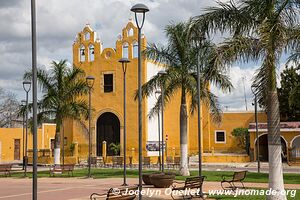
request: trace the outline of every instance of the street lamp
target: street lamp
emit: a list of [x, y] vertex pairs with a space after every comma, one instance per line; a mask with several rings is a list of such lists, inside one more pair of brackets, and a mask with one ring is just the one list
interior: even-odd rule
[[88, 113], [89, 123], [89, 127], [88, 131], [89, 133], [88, 137], [89, 141], [88, 148], [88, 176], [90, 179], [91, 175], [91, 90], [93, 87], [95, 78], [92, 76], [87, 76], [86, 79], [86, 83], [88, 87], [89, 91], [89, 108]]
[[[199, 161], [198, 168], [198, 176], [201, 177], [202, 175], [202, 153], [201, 148], [202, 150], [201, 135], [201, 106], [200, 89], [200, 68], [199, 63], [200, 65], [199, 57], [198, 55], [197, 62], [197, 72], [195, 73], [194, 74], [197, 80], [197, 122], [198, 128], [197, 126], [198, 136], [198, 163]], [[202, 194], [202, 191], [201, 192]]]
[[256, 131], [256, 155], [258, 156], [256, 156], [258, 168], [258, 173], [260, 173], [260, 167], [259, 150], [259, 143], [258, 128], [258, 124], [257, 103], [257, 93], [256, 91], [258, 86], [254, 84], [251, 86], [251, 90], [254, 95], [254, 101], [255, 111], [255, 115]]
[[27, 151], [28, 147], [28, 94], [31, 88], [31, 82], [29, 81], [24, 81], [23, 84], [23, 88], [26, 93], [26, 102], [25, 113], [26, 111], [25, 116], [25, 124], [26, 122], [25, 131], [25, 152], [24, 161], [25, 165], [24, 170], [24, 174], [25, 178], [27, 175], [27, 171], [28, 157], [28, 153], [27, 155], [28, 149]]
[[123, 153], [124, 159], [123, 168], [124, 172], [123, 181], [123, 185], [121, 186], [127, 186], [126, 179], [126, 75], [127, 65], [130, 61], [129, 62], [128, 58], [122, 58], [118, 61], [121, 63], [122, 63], [123, 75], [123, 115], [124, 121], [123, 144]]
[[[25, 127], [24, 129], [25, 121], [25, 112], [23, 112], [22, 117], [22, 125], [23, 139], [22, 138], [23, 142], [23, 163], [22, 168], [24, 171], [25, 167]], [[23, 108], [26, 104], [26, 100], [22, 100], [21, 103], [21, 108]]]
[[[162, 169], [161, 162], [161, 147], [160, 149], [161, 141], [160, 126], [160, 112], [157, 113], [158, 117], [158, 145], [159, 143], [158, 147], [159, 155], [158, 159], [159, 167], [159, 171], [163, 170]], [[161, 95], [161, 90], [160, 92], [159, 90], [155, 92], [155, 96], [157, 100], [159, 99], [159, 95]]]
[[[162, 145], [163, 143], [162, 148], [162, 173], [164, 170], [164, 83], [161, 83], [161, 108], [162, 124]], [[162, 77], [168, 73], [164, 71], [159, 71], [158, 73], [159, 77]]]
[[31, 23], [32, 43], [32, 91], [33, 107], [32, 112], [33, 110], [33, 168], [32, 189], [32, 198], [33, 200], [37, 200], [37, 161], [38, 157], [37, 146], [37, 98], [37, 56], [36, 25], [36, 4], [35, 0], [31, 0]]
[[[143, 26], [145, 19], [145, 13], [149, 11], [149, 9], [146, 5], [142, 4], [135, 4], [131, 9], [131, 11], [135, 13], [135, 19], [138, 30], [138, 127], [139, 147], [139, 196], [139, 200], [143, 199], [141, 194], [142, 188], [142, 98], [141, 83], [142, 73], [141, 64], [142, 66], [141, 59], [141, 30]], [[142, 20], [139, 24], [138, 19], [138, 15], [142, 15]]]

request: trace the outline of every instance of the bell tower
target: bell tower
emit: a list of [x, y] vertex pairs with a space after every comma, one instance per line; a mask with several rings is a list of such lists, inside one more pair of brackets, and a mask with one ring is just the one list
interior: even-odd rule
[[97, 34], [91, 28], [89, 24], [86, 24], [86, 25], [82, 31], [78, 33], [77, 37], [73, 44], [73, 61], [74, 65], [79, 67], [84, 63], [91, 63], [97, 60], [98, 56], [100, 56], [100, 52], [102, 51], [102, 46], [99, 39], [97, 38]]

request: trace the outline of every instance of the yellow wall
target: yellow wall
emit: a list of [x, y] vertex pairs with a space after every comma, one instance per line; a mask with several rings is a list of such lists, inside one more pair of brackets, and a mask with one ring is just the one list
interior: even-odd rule
[[[102, 50], [101, 42], [95, 38], [95, 33], [88, 25], [78, 34], [78, 38], [73, 45], [73, 61], [74, 65], [83, 69], [86, 73], [86, 75], [91, 75], [95, 77], [92, 95], [92, 106], [93, 110], [92, 117], [92, 149], [93, 155], [96, 155], [96, 145], [97, 120], [104, 112], [110, 112], [116, 115], [120, 122], [120, 138], [121, 148], [123, 148], [123, 72], [121, 63], [117, 62], [122, 58], [122, 46], [126, 41], [129, 45], [129, 58], [130, 62], [127, 67], [126, 75], [127, 85], [126, 91], [127, 101], [127, 127], [127, 151], [134, 147], [136, 150], [138, 145], [138, 106], [137, 101], [134, 100], [135, 93], [137, 89], [138, 59], [133, 57], [132, 53], [133, 43], [138, 40], [138, 30], [130, 21], [122, 31], [122, 37], [117, 39], [115, 48], [106, 48]], [[85, 129], [80, 122], [70, 121], [64, 123], [71, 137], [70, 139], [78, 143], [80, 157], [86, 157], [87, 155], [88, 134], [86, 129], [87, 125], [87, 121], [83, 122]], [[80, 62], [79, 57], [79, 47], [84, 44], [86, 50], [91, 43], [95, 46], [94, 61], [89, 61], [87, 50], [85, 54], [86, 60], [85, 62]], [[104, 93], [103, 81], [103, 74], [112, 72], [114, 79], [114, 91], [110, 93]], [[145, 151], [147, 131], [147, 115], [146, 110], [147, 102], [146, 98], [143, 102], [142, 114], [143, 112], [143, 150]], [[146, 74], [147, 70], [146, 65], [146, 60], [142, 59], [142, 83], [146, 83]], [[88, 32], [91, 34], [90, 40], [84, 40], [84, 34]], [[142, 36], [142, 43], [143, 49], [146, 45], [146, 38]], [[133, 30], [133, 36], [128, 36], [128, 30], [132, 28]], [[83, 98], [87, 100], [87, 96]]]
[[[237, 141], [233, 135], [232, 137], [232, 133], [233, 129], [241, 127], [246, 128], [248, 128], [250, 122], [255, 122], [255, 117], [254, 112], [224, 112], [222, 116], [222, 123], [219, 125], [212, 123], [211, 124], [211, 133], [210, 131], [211, 145], [215, 151], [220, 152], [238, 152], [243, 150], [237, 146]], [[217, 143], [215, 140], [215, 131], [217, 130], [226, 131], [226, 142], [224, 143]], [[263, 113], [258, 113], [258, 121], [261, 122], [266, 122], [266, 115]]]
[[[6, 162], [13, 161], [14, 159], [14, 140], [16, 139], [20, 139], [20, 160], [24, 159], [23, 158], [23, 129], [21, 128], [0, 128], [0, 134], [1, 150], [0, 162]], [[55, 125], [53, 124], [44, 124], [41, 126], [43, 127], [38, 129], [38, 149], [49, 149], [50, 147], [50, 138], [54, 138], [55, 132]], [[33, 136], [29, 129], [28, 136], [28, 149], [32, 149], [32, 138]]]

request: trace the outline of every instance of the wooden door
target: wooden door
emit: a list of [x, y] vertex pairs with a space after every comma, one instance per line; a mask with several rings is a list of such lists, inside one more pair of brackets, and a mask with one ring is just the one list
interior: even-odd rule
[[14, 160], [20, 160], [20, 139], [14, 139]]
[[54, 151], [55, 143], [55, 139], [51, 139], [50, 142], [51, 144], [50, 145], [52, 157], [54, 157]]

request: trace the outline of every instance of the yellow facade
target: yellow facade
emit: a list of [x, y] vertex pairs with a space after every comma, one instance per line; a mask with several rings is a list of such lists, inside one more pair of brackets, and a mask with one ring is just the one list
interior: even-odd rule
[[[123, 112], [123, 73], [122, 64], [118, 62], [124, 55], [123, 46], [127, 47], [129, 62], [127, 67], [126, 76], [127, 85], [126, 90], [127, 109], [126, 116], [127, 122], [126, 126], [127, 134], [127, 151], [129, 152], [134, 148], [136, 152], [138, 145], [138, 103], [134, 98], [137, 88], [137, 76], [138, 70], [137, 68], [138, 60], [134, 53], [134, 48], [137, 48], [138, 30], [130, 21], [122, 31], [122, 35], [117, 39], [115, 48], [103, 48], [100, 40], [96, 38], [96, 33], [87, 25], [78, 35], [77, 39], [73, 45], [73, 64], [78, 67], [84, 70], [87, 76], [92, 74], [95, 78], [92, 95], [92, 106], [93, 110], [92, 115], [92, 151], [94, 156], [99, 155], [102, 148], [98, 146], [97, 138], [97, 134], [101, 128], [105, 128], [105, 123], [102, 127], [97, 126], [102, 115], [108, 113], [114, 115], [117, 119], [119, 124], [118, 141], [121, 145], [121, 151], [123, 151], [123, 129], [124, 125]], [[88, 141], [87, 122], [81, 123], [76, 121], [68, 120], [64, 124], [65, 129], [68, 133], [70, 138], [73, 142], [78, 143], [79, 150], [79, 154], [83, 159], [87, 157], [87, 147]], [[143, 146], [146, 146], [147, 136], [147, 115], [146, 110], [148, 101], [144, 99], [142, 104], [143, 124], [142, 130], [143, 136]], [[105, 75], [111, 74], [113, 78], [113, 92], [105, 92]], [[142, 63], [142, 83], [146, 83], [146, 77], [147, 67], [146, 62], [143, 58]], [[144, 49], [146, 45], [146, 39], [143, 35], [141, 43]], [[82, 56], [82, 49], [84, 49], [84, 59]]]
[[[225, 152], [223, 153], [230, 152], [241, 152], [242, 150], [241, 148], [237, 146], [237, 141], [235, 137], [231, 134], [234, 128], [248, 128], [250, 122], [255, 122], [255, 117], [254, 112], [225, 112], [222, 116], [222, 123], [219, 125], [212, 123], [210, 134], [210, 146], [213, 147], [216, 152]], [[225, 135], [226, 137], [225, 142], [220, 143], [216, 142], [216, 131], [220, 131], [225, 131]], [[261, 122], [266, 122], [266, 114], [264, 113], [258, 113], [258, 121]], [[207, 149], [210, 150], [212, 149]]]
[[[91, 75], [95, 77], [95, 83], [93, 88], [92, 99], [93, 114], [92, 123], [92, 152], [94, 156], [100, 156], [98, 147], [99, 143], [97, 136], [105, 133], [99, 129], [98, 122], [102, 114], [109, 113], [115, 115], [119, 122], [120, 130], [118, 130], [121, 153], [123, 149], [123, 73], [121, 64], [118, 61], [125, 55], [131, 61], [128, 65], [126, 74], [127, 86], [126, 93], [127, 99], [127, 125], [127, 155], [132, 156], [134, 162], [137, 161], [138, 151], [137, 103], [134, 98], [137, 88], [137, 58], [134, 54], [134, 47], [137, 41], [137, 28], [130, 21], [122, 31], [122, 35], [118, 37], [115, 48], [103, 48], [100, 40], [96, 38], [96, 33], [87, 25], [78, 35], [76, 40], [73, 45], [73, 61], [74, 65], [83, 69], [87, 75]], [[248, 128], [250, 123], [255, 121], [254, 112], [229, 112], [223, 113], [221, 124], [216, 124], [212, 121], [208, 107], [202, 103], [201, 110], [201, 119], [202, 151], [209, 154], [203, 158], [204, 162], [246, 162], [250, 160], [250, 156], [244, 154], [239, 155], [245, 151], [237, 145], [237, 141], [232, 134], [233, 129], [241, 127]], [[166, 156], [180, 156], [180, 120], [179, 116], [180, 104], [180, 90], [165, 107], [164, 136], [168, 135], [167, 148]], [[70, 120], [65, 120], [64, 126], [71, 143], [72, 142], [78, 143], [79, 155], [82, 159], [86, 159], [87, 155], [88, 134], [87, 131], [87, 122], [82, 123]], [[197, 111], [194, 114], [188, 113], [188, 152], [190, 156], [197, 154], [198, 150]], [[154, 138], [148, 138], [149, 132], [153, 132], [153, 127], [147, 127], [148, 122], [147, 111], [147, 98], [143, 102], [143, 156], [147, 156], [146, 146], [146, 142]], [[113, 92], [105, 92], [104, 78], [105, 74], [112, 74], [113, 78]], [[142, 58], [142, 84], [151, 78], [147, 72], [148, 61]], [[216, 132], [220, 131], [224, 132], [224, 142], [216, 142]], [[266, 122], [266, 115], [263, 113], [259, 113], [258, 120], [261, 122]], [[143, 50], [146, 47], [146, 41], [145, 36], [143, 36], [142, 43]], [[219, 153], [239, 153], [236, 155], [221, 155], [215, 156]], [[151, 160], [156, 160], [155, 155]], [[188, 103], [187, 101], [187, 109], [189, 110]], [[106, 147], [109, 149], [109, 142]], [[159, 71], [158, 65], [156, 70]], [[253, 140], [252, 134], [250, 139]]]

